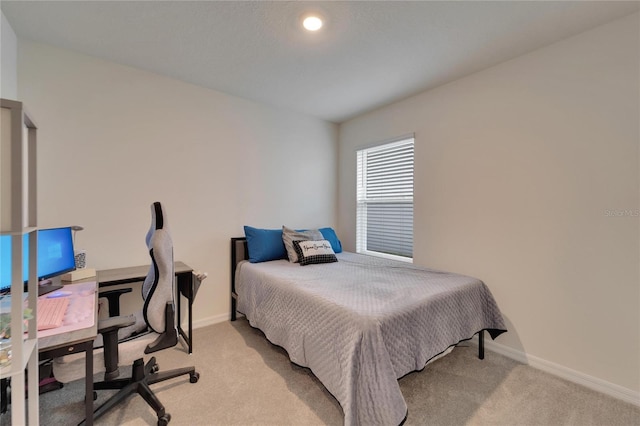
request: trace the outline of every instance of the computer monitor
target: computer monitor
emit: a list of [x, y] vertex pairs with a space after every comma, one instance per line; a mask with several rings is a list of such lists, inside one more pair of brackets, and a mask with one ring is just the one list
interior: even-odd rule
[[[38, 247], [37, 260], [37, 272], [38, 280], [42, 281], [75, 270], [75, 262], [72, 232], [70, 227], [42, 229], [37, 230]], [[6, 292], [10, 290], [12, 274], [11, 266], [12, 262], [11, 235], [1, 235], [0, 240], [0, 292]], [[28, 260], [29, 249], [28, 244], [28, 236], [26, 233], [23, 237], [23, 271], [22, 275], [24, 283], [28, 282], [29, 265]]]

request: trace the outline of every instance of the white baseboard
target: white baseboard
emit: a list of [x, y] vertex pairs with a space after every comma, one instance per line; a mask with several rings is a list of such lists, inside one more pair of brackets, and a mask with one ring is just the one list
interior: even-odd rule
[[[485, 338], [485, 349], [492, 351], [522, 363], [562, 378], [572, 382], [632, 404], [640, 407], [640, 392], [635, 391], [595, 377], [576, 371], [566, 367], [532, 355], [529, 355], [523, 352], [489, 340]], [[474, 337], [473, 342], [477, 345], [477, 337]]]
[[[193, 324], [193, 329], [195, 329], [219, 323], [230, 320], [230, 314], [222, 314], [214, 316], [194, 321]], [[182, 329], [186, 329], [188, 325], [186, 321], [182, 321]]]
[[220, 314], [218, 315], [199, 320], [193, 322], [193, 328], [199, 328], [227, 321], [231, 320], [230, 319], [230, 314]]

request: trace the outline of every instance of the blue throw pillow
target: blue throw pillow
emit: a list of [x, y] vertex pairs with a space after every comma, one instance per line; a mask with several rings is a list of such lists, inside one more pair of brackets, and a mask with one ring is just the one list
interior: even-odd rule
[[336, 234], [333, 228], [328, 227], [326, 228], [320, 228], [319, 230], [322, 234], [325, 239], [330, 242], [332, 248], [335, 253], [342, 253], [342, 248], [341, 243]]
[[256, 263], [287, 258], [287, 253], [283, 242], [281, 229], [261, 229], [248, 226], [244, 226], [245, 235], [247, 239], [247, 244], [250, 263]]

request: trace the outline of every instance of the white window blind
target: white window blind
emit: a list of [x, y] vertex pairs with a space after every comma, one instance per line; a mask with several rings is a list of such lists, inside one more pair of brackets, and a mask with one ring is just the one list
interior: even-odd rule
[[413, 254], [413, 181], [414, 159], [414, 138], [413, 137], [357, 151], [357, 233], [356, 252], [396, 258], [403, 260], [412, 260]]

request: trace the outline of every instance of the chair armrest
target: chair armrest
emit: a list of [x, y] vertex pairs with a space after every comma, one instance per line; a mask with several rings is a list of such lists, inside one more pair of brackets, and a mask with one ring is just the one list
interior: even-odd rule
[[134, 315], [129, 315], [127, 316], [120, 316], [112, 317], [102, 320], [98, 320], [98, 333], [105, 335], [115, 332], [116, 334], [119, 329], [135, 324], [136, 320]]
[[105, 378], [106, 381], [112, 380], [119, 376], [118, 361], [118, 330], [131, 325], [136, 322], [134, 315], [124, 316], [112, 317], [98, 322], [98, 332], [103, 336], [104, 348]]
[[123, 294], [132, 292], [132, 288], [124, 288], [106, 291], [98, 293], [100, 298], [107, 298], [108, 302], [109, 310], [109, 317], [115, 317], [120, 315], [120, 302], [119, 304], [120, 296]]

